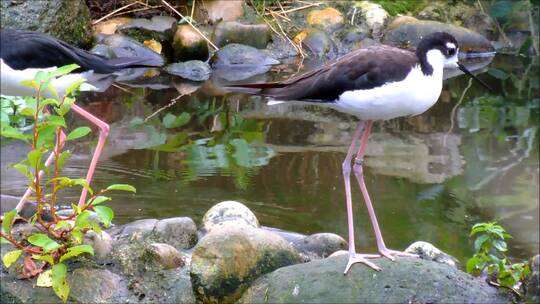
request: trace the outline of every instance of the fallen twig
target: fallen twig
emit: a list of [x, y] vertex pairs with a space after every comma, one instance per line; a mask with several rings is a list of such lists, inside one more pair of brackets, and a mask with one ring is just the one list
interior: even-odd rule
[[155, 116], [162, 111], [174, 105], [181, 97], [185, 96], [185, 94], [180, 94], [180, 95], [172, 99], [171, 100], [168, 104], [160, 108], [150, 115], [145, 118], [144, 121], [145, 123], [150, 119]]
[[458, 107], [459, 107], [463, 100], [465, 95], [469, 89], [472, 85], [472, 78], [469, 78], [469, 81], [467, 86], [463, 91], [461, 96], [458, 102], [456, 103], [452, 109], [450, 119], [450, 126], [447, 132], [444, 134], [443, 139], [443, 146], [446, 147], [446, 141], [448, 136], [452, 131], [454, 127], [454, 119], [455, 113]]

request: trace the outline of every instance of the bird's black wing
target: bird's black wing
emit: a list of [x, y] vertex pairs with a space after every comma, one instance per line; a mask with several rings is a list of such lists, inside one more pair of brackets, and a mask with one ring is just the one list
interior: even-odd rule
[[404, 79], [412, 66], [417, 63], [417, 58], [414, 53], [387, 46], [380, 46], [372, 48], [360, 49], [350, 53], [336, 60], [330, 62], [317, 69], [283, 82], [256, 84], [252, 84], [233, 86], [233, 90], [241, 91], [275, 98], [279, 100], [300, 100], [322, 102], [331, 102], [337, 99], [343, 92], [351, 90], [365, 90], [380, 86], [390, 81], [398, 81]]

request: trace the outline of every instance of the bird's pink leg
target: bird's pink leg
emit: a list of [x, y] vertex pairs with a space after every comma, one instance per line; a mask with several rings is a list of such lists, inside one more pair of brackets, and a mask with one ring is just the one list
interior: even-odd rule
[[360, 147], [357, 154], [353, 168], [354, 172], [362, 193], [375, 234], [378, 250], [380, 254], [394, 261], [394, 256], [404, 256], [417, 257], [417, 255], [389, 249], [385, 245], [379, 226], [365, 183], [363, 175], [363, 157], [364, 157], [370, 132], [374, 121], [368, 121], [361, 139], [360, 142]]
[[[86, 183], [90, 184], [100, 155], [102, 151], [107, 137], [110, 129], [109, 125], [87, 111], [73, 103], [72, 108], [75, 112], [94, 124], [100, 129], [100, 133], [97, 145], [90, 164], [86, 177]], [[86, 203], [87, 189], [83, 188], [79, 201], [78, 205], [81, 206]]]
[[[59, 153], [59, 151], [63, 148], [65, 141], [65, 137], [66, 139], [65, 133], [61, 130], [60, 129], [59, 136], [56, 142], [55, 151], [56, 152], [52, 152], [51, 153], [45, 162], [44, 166], [48, 167], [51, 164], [55, 157], [55, 153]], [[24, 194], [19, 201], [19, 202], [15, 208], [19, 214], [33, 191], [30, 187], [25, 192]], [[41, 179], [45, 171], [41, 170], [38, 173], [39, 178]]]
[[366, 259], [370, 257], [378, 257], [378, 255], [367, 255], [357, 254], [355, 248], [354, 225], [353, 218], [352, 199], [350, 182], [351, 164], [352, 157], [356, 146], [356, 142], [359, 138], [364, 127], [364, 123], [360, 122], [353, 135], [352, 141], [347, 153], [347, 155], [342, 165], [345, 188], [348, 222], [349, 249], [348, 251], [349, 257], [347, 265], [344, 271], [344, 275], [348, 272], [352, 265], [356, 263], [363, 263], [376, 270], [380, 270], [380, 268]]

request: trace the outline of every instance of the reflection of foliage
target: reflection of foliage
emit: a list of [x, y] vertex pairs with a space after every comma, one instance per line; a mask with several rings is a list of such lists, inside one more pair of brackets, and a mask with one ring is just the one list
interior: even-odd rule
[[[234, 176], [236, 187], [243, 189], [247, 187], [249, 178], [257, 168], [266, 165], [274, 154], [270, 148], [257, 146], [257, 143], [262, 141], [264, 137], [263, 131], [265, 123], [254, 120], [243, 119], [238, 113], [228, 111], [225, 100], [217, 101], [216, 98], [202, 101], [194, 97], [187, 105], [189, 109], [178, 115], [167, 113], [159, 123], [144, 123], [141, 118], [134, 118], [131, 124], [134, 127], [146, 129], [152, 139], [139, 148], [150, 149], [158, 152], [183, 153], [181, 164], [188, 168], [182, 178], [186, 181], [193, 181], [203, 176], [210, 176], [217, 173]], [[171, 129], [173, 133], [164, 131], [163, 129]]]
[[519, 288], [518, 283], [526, 277], [530, 271], [526, 262], [511, 264], [505, 253], [507, 249], [506, 239], [511, 238], [510, 234], [507, 233], [503, 227], [495, 223], [480, 223], [473, 226], [470, 235], [475, 237], [474, 245], [475, 253], [467, 262], [467, 272], [479, 275], [482, 271], [487, 270], [488, 275], [493, 275], [498, 285], [512, 289], [517, 292], [515, 288]]
[[[25, 130], [23, 129], [31, 128], [32, 124], [32, 120], [22, 113], [21, 110], [27, 108], [27, 105], [33, 101], [27, 97], [0, 96], [0, 123], [7, 129], [12, 129], [10, 128]], [[5, 131], [4, 129], [1, 131]]]

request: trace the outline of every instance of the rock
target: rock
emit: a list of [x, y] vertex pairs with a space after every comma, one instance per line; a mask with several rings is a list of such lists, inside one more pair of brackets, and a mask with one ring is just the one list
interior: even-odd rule
[[153, 232], [153, 236], [160, 241], [171, 245], [176, 248], [185, 249], [193, 247], [197, 242], [197, 228], [195, 223], [190, 217], [176, 217], [174, 218], [169, 218], [158, 221], [155, 225]]
[[263, 74], [270, 70], [271, 65], [279, 64], [279, 61], [271, 57], [263, 51], [249, 46], [238, 44], [228, 44], [215, 53], [211, 60], [213, 68], [215, 68], [214, 73], [218, 78], [222, 78], [231, 81], [244, 80], [259, 74]]
[[208, 233], [219, 229], [225, 225], [230, 224], [237, 226], [246, 226], [259, 229], [260, 225], [254, 213], [247, 207], [241, 203], [234, 201], [224, 201], [215, 205], [208, 210], [203, 217], [202, 222], [202, 230]]
[[354, 5], [360, 10], [360, 14], [363, 18], [364, 22], [370, 29], [374, 38], [379, 39], [382, 37], [383, 32], [385, 23], [389, 16], [387, 12], [383, 9], [381, 5], [373, 3], [369, 1], [360, 1]]
[[412, 22], [408, 21], [402, 24], [387, 32], [384, 37], [383, 43], [403, 48], [415, 49], [417, 45], [423, 36], [436, 32], [446, 32], [454, 36], [458, 42], [461, 52], [469, 53], [492, 52], [494, 49], [489, 40], [475, 32], [465, 28], [433, 21], [422, 21]]
[[169, 65], [164, 68], [169, 74], [176, 75], [181, 77], [185, 79], [196, 81], [204, 81], [210, 78], [211, 70], [210, 66], [206, 63], [201, 61], [195, 60], [185, 61], [187, 62], [174, 63]]
[[344, 22], [344, 18], [340, 11], [339, 11], [334, 8], [329, 7], [321, 10], [313, 10], [308, 13], [307, 17], [307, 23], [311, 26], [328, 32], [332, 32], [342, 27]]
[[189, 25], [182, 25], [177, 28], [173, 41], [174, 59], [177, 61], [199, 60], [206, 61], [209, 56], [209, 52], [208, 45], [207, 41]]
[[300, 253], [304, 255], [306, 261], [312, 261], [310, 260], [325, 258], [329, 256], [333, 253], [340, 250], [346, 250], [348, 245], [347, 241], [338, 235], [331, 233], [317, 233], [305, 237], [292, 243], [292, 244]]
[[100, 54], [112, 56], [109, 58], [128, 57], [142, 57], [152, 59], [157, 64], [163, 64], [164, 61], [161, 55], [142, 44], [128, 37], [122, 35], [114, 34], [115, 35], [101, 36], [97, 38], [97, 43], [91, 51], [92, 52], [99, 52]]
[[272, 271], [280, 267], [300, 262], [301, 258], [293, 247], [279, 236], [267, 231], [247, 226], [235, 226], [229, 225], [208, 234], [198, 243], [193, 253], [191, 265], [191, 280], [197, 299], [205, 303], [233, 303], [239, 298], [244, 290], [257, 278], [261, 275]]
[[84, 0], [60, 0], [58, 1], [0, 1], [0, 28], [10, 28], [24, 30], [36, 31], [49, 34], [72, 44], [80, 46], [88, 46], [92, 40], [89, 10]]
[[527, 303], [540, 303], [540, 255], [536, 255], [529, 260], [529, 267], [531, 271], [529, 275], [526, 279], [524, 283], [525, 293], [525, 299]]
[[235, 21], [243, 15], [244, 11], [244, 0], [205, 0], [201, 5], [196, 6], [195, 19], [198, 23], [214, 23], [220, 21]]
[[84, 244], [91, 245], [94, 249], [94, 257], [98, 259], [98, 260], [102, 260], [108, 257], [112, 250], [112, 245], [113, 241], [111, 237], [107, 232], [103, 231], [99, 234], [93, 230], [89, 230], [84, 236]]
[[132, 20], [132, 18], [126, 17], [115, 17], [101, 22], [95, 25], [93, 28], [94, 33], [97, 34], [111, 35], [116, 33], [117, 28], [123, 25], [130, 23]]
[[452, 256], [445, 253], [428, 242], [420, 241], [415, 242], [405, 249], [405, 252], [416, 254], [418, 254], [420, 258], [440, 263], [446, 264], [455, 268], [458, 269], [459, 261]]
[[117, 30], [120, 33], [130, 37], [142, 43], [147, 40], [153, 39], [162, 43], [166, 42], [168, 43], [172, 42], [177, 26], [177, 22], [175, 18], [168, 16], [155, 16], [150, 19], [139, 18], [133, 19], [129, 23], [119, 26]]
[[447, 265], [414, 258], [399, 258], [395, 261], [391, 261], [385, 258], [371, 260], [382, 268], [382, 272], [377, 272], [361, 264], [354, 265], [346, 276], [342, 274], [347, 261], [347, 255], [339, 256], [281, 268], [258, 279], [243, 295], [237, 303], [373, 303], [506, 303], [510, 301], [500, 291], [481, 280]]
[[266, 47], [270, 39], [269, 29], [266, 24], [244, 24], [233, 21], [222, 21], [215, 28], [212, 41], [219, 47], [232, 43], [237, 43], [251, 46], [256, 48], [263, 49]]
[[174, 247], [168, 244], [160, 243], [152, 243], [147, 247], [146, 254], [147, 258], [158, 263], [163, 269], [172, 269], [182, 267], [186, 264], [185, 263], [182, 254]]
[[147, 235], [151, 233], [154, 229], [155, 226], [158, 221], [157, 219], [141, 219], [127, 224], [120, 228], [119, 234], [122, 235], [128, 235], [126, 236], [132, 235], [135, 233], [139, 233]]
[[300, 43], [313, 54], [318, 57], [323, 57], [334, 58], [337, 53], [337, 49], [334, 43], [330, 38], [324, 31], [316, 29], [308, 29], [303, 31], [296, 35], [293, 39], [295, 43], [300, 44]]
[[69, 277], [70, 293], [70, 299], [80, 303], [117, 303], [129, 296], [129, 291], [126, 282], [118, 275], [106, 269], [79, 268], [73, 271], [72, 275]]
[[418, 22], [420, 21], [416, 18], [411, 16], [405, 16], [400, 16], [396, 17], [390, 24], [389, 23], [386, 29], [388, 31], [394, 30], [405, 24]]

